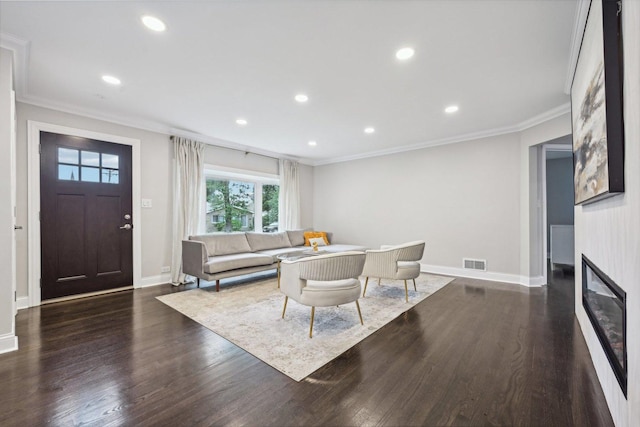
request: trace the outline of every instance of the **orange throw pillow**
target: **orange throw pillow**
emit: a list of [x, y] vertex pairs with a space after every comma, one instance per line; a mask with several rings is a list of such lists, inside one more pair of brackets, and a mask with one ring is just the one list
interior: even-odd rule
[[304, 245], [306, 246], [310, 246], [310, 242], [309, 239], [312, 238], [323, 238], [323, 241], [324, 239], [326, 245], [330, 245], [327, 237], [326, 232], [305, 231], [304, 234]]

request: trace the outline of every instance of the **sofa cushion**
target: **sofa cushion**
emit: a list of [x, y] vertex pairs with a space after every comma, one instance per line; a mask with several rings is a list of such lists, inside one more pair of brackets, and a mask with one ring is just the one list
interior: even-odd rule
[[247, 232], [246, 237], [248, 242], [251, 247], [252, 251], [257, 251], [280, 248], [289, 248], [291, 245], [287, 232], [271, 233], [263, 233]]
[[288, 235], [290, 242], [292, 246], [303, 246], [305, 242], [304, 241], [304, 232], [309, 230], [303, 229], [300, 229], [296, 230], [288, 230], [286, 231]]
[[273, 257], [268, 255], [249, 253], [241, 253], [237, 254], [233, 254], [210, 257], [204, 266], [204, 271], [209, 274], [219, 273], [220, 272], [250, 267], [260, 266], [273, 264]]
[[310, 246], [310, 242], [309, 239], [314, 238], [322, 238], [325, 242], [326, 245], [330, 244], [330, 243], [327, 237], [327, 233], [322, 231], [306, 231], [303, 233], [304, 239], [304, 245], [306, 246]]
[[316, 237], [318, 238], [311, 238], [309, 239], [310, 245], [311, 246], [313, 247], [314, 245], [321, 246], [326, 246], [326, 242], [324, 238], [320, 237]]
[[190, 240], [202, 241], [205, 245], [209, 256], [215, 256], [242, 253], [253, 252], [247, 240], [245, 233], [225, 233], [223, 234], [211, 234], [190, 236]]
[[408, 261], [397, 261], [397, 267], [396, 278], [401, 279], [410, 279], [418, 277], [420, 274], [420, 265], [418, 262]]

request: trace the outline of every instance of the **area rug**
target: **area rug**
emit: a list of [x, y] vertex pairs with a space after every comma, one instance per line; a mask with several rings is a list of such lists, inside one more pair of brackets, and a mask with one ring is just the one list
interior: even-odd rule
[[355, 303], [332, 307], [316, 307], [313, 333], [313, 338], [309, 338], [310, 308], [289, 299], [285, 319], [281, 317], [285, 297], [277, 288], [276, 278], [222, 289], [219, 293], [211, 290], [197, 289], [160, 296], [157, 299], [238, 346], [296, 381], [303, 379], [449, 283], [453, 278], [422, 273], [416, 280], [418, 291], [413, 291], [413, 284], [409, 281], [409, 303], [405, 302], [404, 282], [383, 280], [379, 287], [375, 278], [369, 281], [366, 297], [359, 300], [365, 326], [360, 323]]

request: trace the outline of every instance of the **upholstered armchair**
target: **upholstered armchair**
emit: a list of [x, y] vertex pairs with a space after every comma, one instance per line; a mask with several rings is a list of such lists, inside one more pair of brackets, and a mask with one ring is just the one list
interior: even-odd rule
[[355, 302], [361, 324], [363, 324], [362, 316], [358, 302], [361, 290], [361, 284], [358, 278], [362, 272], [366, 255], [362, 252], [351, 251], [347, 252], [310, 256], [292, 260], [283, 260], [280, 265], [281, 271], [280, 290], [285, 296], [282, 318], [284, 318], [289, 298], [303, 305], [311, 306], [309, 337], [312, 338], [315, 311], [315, 307], [335, 306]]
[[393, 246], [383, 246], [378, 250], [366, 250], [366, 259], [362, 274], [366, 277], [363, 295], [364, 298], [369, 278], [370, 277], [378, 278], [378, 284], [380, 284], [380, 279], [404, 280], [406, 302], [408, 302], [408, 297], [407, 280], [413, 279], [414, 289], [417, 290], [415, 279], [420, 273], [420, 266], [419, 262], [422, 258], [425, 245], [425, 241], [415, 241]]

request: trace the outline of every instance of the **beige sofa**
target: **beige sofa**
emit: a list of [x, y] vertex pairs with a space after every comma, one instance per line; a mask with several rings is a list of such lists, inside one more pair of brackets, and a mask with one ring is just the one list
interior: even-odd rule
[[[196, 277], [199, 287], [201, 279], [208, 281], [216, 280], [216, 291], [219, 291], [219, 283], [220, 279], [248, 274], [277, 268], [277, 256], [291, 252], [309, 250], [310, 246], [304, 246], [304, 230], [293, 230], [277, 233], [257, 233], [253, 232], [221, 234], [207, 234], [190, 236], [188, 240], [182, 240], [182, 255], [183, 273]], [[347, 244], [332, 244], [332, 233], [327, 233], [330, 245], [320, 247], [319, 249], [331, 253], [354, 251], [365, 251], [367, 247]]]

